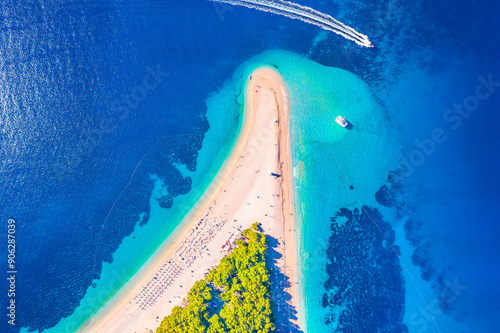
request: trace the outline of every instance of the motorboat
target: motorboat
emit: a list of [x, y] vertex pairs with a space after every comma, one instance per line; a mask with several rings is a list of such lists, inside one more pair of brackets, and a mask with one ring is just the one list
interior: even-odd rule
[[335, 120], [339, 125], [345, 128], [348, 126], [348, 122], [341, 116], [337, 116]]

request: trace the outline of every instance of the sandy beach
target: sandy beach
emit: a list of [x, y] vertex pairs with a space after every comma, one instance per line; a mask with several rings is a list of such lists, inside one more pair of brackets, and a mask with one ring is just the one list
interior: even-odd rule
[[231, 243], [242, 229], [248, 228], [255, 222], [260, 222], [263, 230], [270, 238], [271, 247], [269, 257], [273, 264], [273, 300], [277, 305], [277, 331], [295, 332], [299, 326], [296, 316], [298, 310], [297, 265], [297, 243], [294, 221], [294, 207], [288, 97], [285, 86], [278, 72], [271, 68], [263, 67], [254, 71], [248, 79], [245, 89], [245, 110], [243, 124], [238, 138], [227, 160], [210, 186], [182, 224], [184, 228], [174, 242], [162, 247], [110, 302], [107, 306], [81, 328], [80, 332], [154, 332], [165, 315], [169, 314], [174, 306], [181, 305], [190, 288], [227, 254]]

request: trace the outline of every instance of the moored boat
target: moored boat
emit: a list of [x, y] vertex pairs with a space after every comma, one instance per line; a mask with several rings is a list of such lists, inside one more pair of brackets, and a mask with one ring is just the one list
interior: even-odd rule
[[348, 122], [341, 116], [337, 116], [335, 120], [338, 124], [345, 128], [346, 127], [348, 126]]

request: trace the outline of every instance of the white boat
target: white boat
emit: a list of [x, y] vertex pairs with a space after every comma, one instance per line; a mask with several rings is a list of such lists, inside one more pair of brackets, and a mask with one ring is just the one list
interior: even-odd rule
[[346, 126], [347, 128], [348, 122], [341, 116], [337, 116], [335, 120], [338, 124], [345, 128]]

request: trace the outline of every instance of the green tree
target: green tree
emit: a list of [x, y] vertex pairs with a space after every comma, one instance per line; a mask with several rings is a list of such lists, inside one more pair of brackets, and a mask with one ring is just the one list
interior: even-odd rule
[[[254, 223], [251, 228], [243, 231], [243, 239], [236, 241], [236, 247], [228, 257], [223, 258], [218, 266], [209, 272], [204, 280], [197, 281], [188, 294], [188, 304], [185, 308], [175, 307], [170, 315], [164, 318], [157, 330], [158, 333], [197, 332], [218, 333], [267, 333], [275, 330], [274, 317], [270, 300], [270, 270], [266, 267], [265, 258], [265, 253], [267, 249], [267, 238], [260, 230], [259, 223]], [[213, 293], [224, 302], [218, 314], [209, 315], [213, 310], [210, 305]]]

